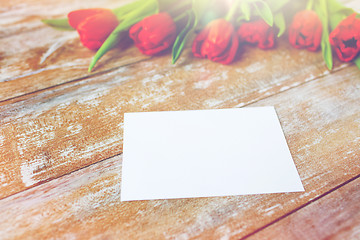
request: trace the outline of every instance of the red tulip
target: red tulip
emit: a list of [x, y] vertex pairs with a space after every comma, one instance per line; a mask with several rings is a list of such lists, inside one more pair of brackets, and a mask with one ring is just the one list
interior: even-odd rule
[[203, 58], [207, 58], [213, 61], [218, 62], [224, 64], [230, 64], [234, 60], [238, 47], [238, 38], [231, 23], [223, 19], [216, 19], [207, 24], [207, 25], [196, 37], [193, 43], [192, 47], [192, 51], [195, 57]]
[[342, 20], [330, 34], [329, 39], [330, 43], [334, 48], [340, 60], [347, 62], [353, 60], [357, 55], [360, 51], [360, 19], [356, 19], [356, 13], [355, 13], [345, 18], [347, 19]]
[[84, 9], [70, 12], [68, 15], [68, 20], [70, 25], [77, 30], [80, 36], [80, 40], [84, 46], [92, 50], [100, 48], [103, 43], [109, 35], [116, 27], [119, 23], [115, 15], [112, 11], [107, 9], [96, 8], [94, 9]]
[[243, 23], [239, 28], [237, 32], [240, 42], [246, 42], [254, 44], [257, 44], [258, 47], [262, 49], [268, 49], [274, 47], [275, 37], [274, 29], [266, 23], [263, 19], [258, 19], [260, 20], [249, 22]]
[[169, 14], [165, 13], [159, 13], [145, 18], [141, 21], [131, 27], [129, 31], [129, 36], [133, 39], [136, 46], [143, 54], [150, 55], [154, 55], [170, 47], [174, 43], [176, 36], [176, 26], [173, 20]]
[[293, 18], [293, 20], [289, 28], [289, 43], [296, 48], [305, 48], [310, 51], [316, 51], [319, 47], [321, 42], [322, 30], [322, 24], [320, 19], [314, 11], [310, 10], [304, 10], [297, 13]]

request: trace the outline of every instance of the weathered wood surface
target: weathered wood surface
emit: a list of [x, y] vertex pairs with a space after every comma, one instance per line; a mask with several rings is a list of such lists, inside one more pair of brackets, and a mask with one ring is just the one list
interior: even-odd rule
[[[99, 7], [115, 8], [130, 1], [99, 0], [95, 1], [50, 1], [32, 0], [24, 4], [20, 1], [6, 1], [0, 11], [0, 53], [0, 101], [20, 96], [29, 93], [61, 84], [71, 81], [84, 79], [93, 75], [87, 73], [87, 69], [94, 52], [82, 47], [76, 32], [60, 31], [55, 30], [41, 23], [40, 20], [46, 18], [55, 18], [64, 17], [69, 11], [80, 8]], [[106, 71], [124, 65], [150, 58], [142, 55], [133, 47], [125, 47], [112, 51], [103, 57], [94, 70], [94, 73]], [[324, 64], [319, 54], [316, 58], [307, 58], [306, 66], [319, 65], [323, 68]], [[353, 7], [360, 7], [355, 4], [356, 0], [343, 1]], [[292, 48], [289, 52], [285, 52], [284, 55], [292, 54], [294, 50]], [[274, 61], [287, 61], [287, 59], [279, 59], [275, 58]], [[254, 63], [251, 57], [247, 63]], [[305, 65], [299, 65], [297, 69], [301, 69]], [[318, 72], [314, 72], [315, 77]]]
[[257, 239], [261, 240], [270, 239], [306, 239], [310, 240], [327, 239], [336, 239], [340, 240], [349, 239], [357, 240], [360, 239], [360, 176], [349, 183], [333, 192], [330, 193], [317, 201], [311, 203], [307, 206], [293, 214], [292, 214], [271, 226], [251, 236], [251, 239]]
[[[0, 46], [0, 220], [0, 238], [9, 239], [89, 238], [98, 239], [234, 239], [245, 237], [261, 239], [284, 229], [293, 221], [312, 219], [319, 238], [330, 236], [335, 239], [357, 236], [359, 226], [358, 215], [342, 224], [340, 228], [332, 227], [325, 228], [320, 223], [322, 213], [328, 212], [330, 226], [344, 219], [360, 206], [355, 201], [358, 197], [358, 180], [360, 172], [360, 72], [354, 65], [335, 62], [335, 71], [328, 72], [320, 54], [291, 48], [283, 38], [275, 50], [264, 51], [247, 46], [237, 62], [230, 66], [225, 66], [205, 60], [194, 59], [188, 49], [176, 65], [170, 65], [170, 54], [151, 59], [140, 54], [135, 47], [110, 52], [99, 64], [93, 75], [86, 72], [93, 52], [82, 48], [75, 32], [58, 32], [38, 22], [41, 18], [65, 16], [70, 10], [85, 7], [105, 6], [113, 9], [126, 1], [52, 1], [32, 0], [26, 1], [1, 1], [0, 14]], [[210, 198], [146, 201], [120, 203], [120, 194], [123, 112], [243, 107], [275, 105], [292, 154], [306, 191], [302, 193], [275, 194]], [[284, 238], [297, 238], [295, 228], [280, 235]], [[346, 4], [360, 11], [359, 1], [349, 0]], [[345, 198], [334, 207], [334, 198]], [[303, 231], [309, 231], [310, 226], [303, 226]], [[339, 217], [335, 218], [335, 213], [344, 213]], [[356, 199], [346, 198], [346, 194]]]
[[283, 215], [328, 192], [360, 174], [359, 149], [360, 114], [358, 107], [360, 86], [358, 69], [351, 67], [333, 74], [264, 99], [249, 106], [275, 105], [291, 151], [306, 191], [302, 193], [274, 194], [212, 198], [126, 202], [120, 202], [121, 156], [107, 160], [1, 200], [0, 207], [4, 219], [15, 219], [0, 224], [0, 231], [10, 238], [24, 239], [28, 236], [40, 238], [50, 238], [56, 236], [63, 238], [88, 238], [101, 239], [105, 238], [116, 239], [187, 239], [191, 238], [212, 239], [227, 238], [234, 239], [246, 236], [267, 224], [275, 221]]
[[49, 0], [45, 1], [41, 0], [28, 0], [25, 2], [21, 0], [10, 0], [12, 1], [0, 0], [0, 16], [1, 20], [0, 39], [14, 35], [20, 35], [26, 32], [40, 28], [44, 28], [44, 24], [39, 20], [49, 18], [64, 18], [68, 12], [78, 9], [102, 7], [113, 9], [127, 2], [132, 2], [128, 0], [115, 1], [117, 0], [97, 0], [87, 1], [75, 0], [71, 1], [67, 0], [60, 1], [54, 0]]
[[131, 1], [98, 0], [94, 1], [73, 1], [69, 0], [63, 1], [45, 1], [34, 0], [26, 1], [25, 5], [23, 1], [6, 1], [8, 5], [4, 5], [0, 10], [0, 101], [12, 98], [36, 91], [54, 86], [71, 81], [84, 79], [93, 75], [98, 71], [107, 71], [120, 66], [125, 65], [149, 58], [148, 56], [142, 55], [135, 47], [129, 48], [130, 40], [122, 46], [110, 52], [101, 59], [94, 69], [93, 73], [89, 74], [87, 70], [91, 60], [95, 52], [87, 49], [82, 46], [76, 31], [59, 31], [51, 28], [40, 21], [42, 19], [65, 18], [70, 11], [83, 8], [98, 7], [104, 7], [112, 9]]
[[[329, 74], [325, 67], [320, 54], [294, 50], [284, 43], [279, 49], [265, 52], [258, 49], [250, 49], [243, 55], [244, 61], [240, 61], [231, 66], [224, 66], [201, 59], [188, 60], [186, 56], [176, 65], [170, 64], [168, 56], [159, 57], [147, 62], [141, 62], [102, 73], [85, 80], [72, 82], [11, 100], [0, 103], [0, 135], [4, 138], [0, 153], [0, 174], [4, 176], [0, 189], [0, 198], [15, 193], [40, 182], [57, 177], [105, 158], [121, 153], [122, 149], [122, 125], [124, 112], [193, 109], [203, 109], [233, 107], [238, 107]], [[284, 62], [274, 66], [273, 62]], [[343, 68], [349, 64], [343, 64], [338, 67]], [[316, 58], [319, 64], [313, 63]]]

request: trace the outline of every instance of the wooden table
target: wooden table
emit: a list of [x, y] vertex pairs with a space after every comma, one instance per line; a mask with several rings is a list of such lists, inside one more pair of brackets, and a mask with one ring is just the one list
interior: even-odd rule
[[[0, 239], [301, 239], [360, 239], [360, 70], [350, 63], [342, 63], [336, 60], [334, 70], [328, 71], [320, 54], [292, 48], [285, 39], [279, 39], [277, 49], [265, 51], [245, 45], [242, 54], [234, 64], [227, 66], [192, 57], [188, 48], [176, 64], [172, 65], [169, 53], [153, 58], [142, 55], [134, 46], [109, 52], [98, 64], [90, 75], [86, 70], [94, 53], [81, 46], [76, 32], [57, 31], [41, 23], [39, 19], [64, 17], [71, 10], [98, 6], [114, 8], [124, 3], [117, 0], [95, 0], [91, 1], [55, 0], [1, 1], [0, 6], [0, 196]], [[120, 202], [120, 192], [124, 112], [230, 108], [275, 105], [292, 155], [306, 192], [187, 199]], [[342, 0], [347, 5], [360, 11], [360, 2], [356, 0]]]

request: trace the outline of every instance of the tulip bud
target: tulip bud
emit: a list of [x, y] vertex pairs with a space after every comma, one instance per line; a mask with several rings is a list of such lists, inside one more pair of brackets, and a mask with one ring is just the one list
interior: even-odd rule
[[255, 21], [243, 23], [239, 28], [237, 32], [240, 42], [247, 42], [253, 44], [257, 44], [258, 47], [262, 49], [268, 49], [274, 47], [275, 40], [275, 36], [273, 28], [266, 23], [263, 19], [260, 19]]
[[238, 47], [238, 38], [231, 23], [223, 19], [216, 19], [207, 24], [207, 25], [196, 37], [193, 43], [192, 47], [192, 51], [195, 57], [203, 58], [207, 58], [213, 61], [218, 62], [224, 64], [230, 64], [234, 60]]
[[356, 12], [339, 23], [334, 30], [330, 33], [329, 40], [330, 44], [333, 46], [336, 53], [340, 60], [347, 62], [353, 60], [357, 56], [360, 51], [360, 19], [356, 19]]
[[290, 44], [296, 48], [305, 48], [310, 51], [316, 51], [319, 47], [321, 42], [322, 32], [322, 24], [320, 19], [314, 11], [310, 10], [304, 10], [299, 12], [295, 15], [291, 24], [289, 28], [289, 40]]
[[165, 13], [157, 13], [159, 14], [152, 15], [145, 18], [141, 21], [132, 26], [129, 31], [129, 35], [134, 41], [135, 45], [143, 54], [150, 55], [154, 55], [162, 51], [171, 47], [175, 40], [176, 36], [176, 26], [173, 20], [169, 14]]
[[84, 46], [92, 50], [100, 48], [103, 43], [109, 35], [116, 27], [119, 23], [115, 15], [112, 11], [107, 9], [96, 8], [94, 9], [84, 9], [70, 12], [68, 15], [69, 24], [78, 31], [80, 36], [80, 40]]

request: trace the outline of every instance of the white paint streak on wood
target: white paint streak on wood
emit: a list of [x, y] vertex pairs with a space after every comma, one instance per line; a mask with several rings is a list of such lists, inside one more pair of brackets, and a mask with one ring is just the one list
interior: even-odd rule
[[[0, 236], [5, 236], [10, 238], [24, 234], [30, 229], [35, 229], [43, 223], [49, 224], [50, 229], [57, 226], [57, 224], [72, 218], [79, 219], [85, 219], [99, 209], [117, 204], [121, 204], [120, 199], [121, 157], [118, 156], [108, 161], [96, 166], [92, 166], [69, 175], [64, 176], [60, 179], [56, 179], [51, 182], [20, 194], [28, 196], [23, 198], [18, 195], [12, 196], [6, 199], [0, 200], [0, 209], [3, 216], [12, 216], [13, 221], [0, 221]], [[57, 213], [68, 213], [68, 215], [59, 219]], [[85, 195], [79, 197], [78, 191], [87, 190]], [[57, 204], [53, 205], [52, 201], [56, 199]], [[22, 214], [14, 215], [17, 211]]]
[[77, 148], [74, 146], [70, 146], [64, 149], [59, 151], [59, 156], [64, 158], [68, 158], [69, 156], [74, 155], [74, 150]]
[[70, 133], [70, 135], [74, 135], [80, 133], [80, 132], [82, 129], [83, 128], [81, 124], [76, 124], [78, 125], [71, 125], [67, 127], [67, 131], [71, 132]]
[[60, 69], [60, 70], [64, 68], [71, 67], [72, 69], [76, 69], [76, 68], [80, 69], [84, 68], [84, 66], [88, 65], [88, 60], [84, 59], [75, 59], [70, 62], [59, 62], [58, 64], [54, 64], [46, 67], [35, 70], [31, 70], [25, 71], [21, 69], [16, 69], [16, 67], [10, 67], [6, 68], [6, 70], [10, 70], [10, 72], [17, 76], [13, 77], [7, 78], [0, 80], [0, 82], [6, 82], [30, 76], [53, 70]]
[[36, 175], [41, 174], [42, 171], [46, 171], [46, 167], [49, 163], [45, 155], [39, 155], [32, 160], [22, 163], [21, 168], [21, 177], [23, 182], [26, 187], [31, 186], [37, 183], [38, 181], [34, 178], [36, 178]]
[[95, 151], [102, 151], [106, 149], [110, 148], [119, 144], [120, 141], [122, 141], [123, 137], [119, 135], [113, 137], [103, 140], [104, 141], [95, 142], [86, 146], [86, 148], [82, 152], [83, 158], [89, 157], [94, 154], [92, 153]]
[[[202, 80], [218, 79], [199, 91], [206, 90], [217, 98], [195, 96], [193, 100], [185, 103], [181, 107], [202, 107], [241, 106], [275, 94], [276, 96], [265, 99], [254, 105], [276, 105], [296, 163], [305, 186], [306, 192], [302, 194], [288, 194], [202, 199], [125, 203], [119, 201], [120, 192], [121, 168], [120, 158], [109, 159], [9, 197], [0, 201], [0, 212], [8, 221], [0, 221], [0, 236], [5, 236], [23, 238], [31, 233], [50, 238], [56, 233], [58, 238], [79, 239], [88, 237], [88, 231], [94, 231], [92, 237], [102, 239], [118, 236], [131, 239], [130, 233], [142, 240], [160, 229], [161, 234], [165, 231], [171, 232], [162, 236], [169, 238], [187, 239], [191, 237], [214, 236], [227, 239], [239, 233], [246, 234], [318, 196], [357, 174], [359, 169], [356, 147], [360, 140], [355, 131], [359, 129], [358, 101], [359, 91], [358, 75], [348, 75], [340, 73], [319, 81], [304, 77], [308, 85], [297, 87], [304, 82], [300, 79], [291, 80], [291, 75], [282, 78], [275, 74], [270, 76], [264, 75], [266, 81], [260, 81], [263, 76], [248, 84], [245, 79], [239, 79], [231, 72], [218, 71], [210, 77], [206, 77], [213, 65], [197, 61], [188, 69], [202, 73]], [[2, 106], [1, 127], [12, 125], [25, 131], [14, 134], [18, 141], [17, 150], [20, 156], [17, 161], [24, 186], [30, 186], [41, 180], [47, 180], [57, 168], [66, 169], [56, 172], [62, 174], [76, 170], [68, 164], [82, 164], [88, 157], [91, 161], [98, 152], [97, 159], [103, 160], [102, 154], [112, 147], [117, 146], [122, 140], [118, 133], [92, 136], [92, 132], [82, 135], [87, 125], [78, 124], [74, 120], [80, 112], [85, 117], [103, 116], [95, 127], [104, 127], [101, 121], [116, 122], [116, 111], [127, 109], [156, 108], [156, 103], [165, 103], [173, 97], [186, 96], [179, 100], [186, 101], [191, 94], [185, 95], [186, 87], [194, 85], [196, 78], [176, 79], [176, 75], [165, 75], [166, 70], [177, 71], [175, 67], [166, 65], [159, 60], [159, 64], [146, 63], [155, 70], [149, 72], [156, 78], [145, 83], [138, 98], [131, 102], [113, 102], [108, 99], [120, 96], [113, 91], [131, 91], [136, 84], [124, 85], [127, 80], [137, 81], [142, 78], [132, 76], [127, 78], [120, 74], [125, 68], [87, 80], [48, 90], [46, 94], [36, 94], [29, 99], [14, 104], [10, 107]], [[74, 137], [69, 144], [53, 151], [55, 157], [46, 155], [46, 151], [42, 147], [54, 148], [49, 142], [55, 138], [54, 128], [62, 126], [60, 133], [65, 133], [60, 139], [66, 141], [70, 137]], [[98, 139], [89, 142], [84, 152], [79, 153], [75, 149], [78, 137], [92, 137]], [[225, 88], [220, 80], [226, 78], [233, 80]], [[4, 186], [9, 176], [0, 175], [0, 183]], [[302, 51], [299, 56], [309, 58], [308, 52]], [[316, 71], [319, 65], [309, 67], [309, 72]], [[342, 137], [342, 142], [337, 146], [336, 136]], [[91, 115], [90, 109], [98, 110], [97, 115]], [[165, 78], [155, 76], [156, 71], [164, 71], [158, 75]], [[273, 56], [276, 58], [284, 60], [285, 56]], [[296, 90], [285, 88], [291, 84]], [[348, 150], [337, 150], [345, 145]], [[320, 68], [320, 74], [329, 74]], [[52, 160], [55, 160], [53, 166], [48, 167]], [[351, 123], [353, 131], [347, 131]], [[248, 70], [253, 71], [257, 66], [253, 66]], [[260, 94], [256, 94], [262, 89], [267, 89]], [[222, 66], [218, 67], [223, 70], [229, 68]], [[182, 77], [193, 76], [183, 73]], [[44, 119], [53, 121], [50, 125]], [[354, 227], [354, 234], [360, 231]], [[340, 151], [333, 157], [334, 151]], [[30, 151], [34, 155], [29, 158]], [[96, 232], [98, 225], [101, 230]], [[122, 127], [121, 123], [114, 125]], [[234, 71], [241, 72], [241, 68]], [[4, 143], [4, 137], [0, 143]]]
[[251, 236], [251, 239], [257, 240], [268, 239], [307, 239], [311, 240], [324, 239], [334, 239], [338, 240], [349, 239], [360, 239], [359, 229], [360, 223], [360, 205], [359, 199], [360, 195], [358, 190], [360, 186], [360, 179], [358, 178], [352, 181], [306, 206], [265, 228]]
[[215, 80], [216, 82], [216, 79], [207, 79], [209, 80], [204, 80], [198, 81], [194, 83], [194, 88], [197, 89], [205, 89], [209, 87]]
[[165, 77], [165, 76], [160, 74], [156, 74], [151, 77], [147, 77], [142, 80], [142, 82], [144, 86], [148, 85], [148, 83], [155, 83], [159, 81], [161, 79]]
[[8, 185], [9, 184], [9, 180], [8, 182], [6, 175], [2, 174], [0, 174], [0, 186], [4, 187]]
[[51, 45], [50, 46], [46, 52], [41, 56], [39, 64], [43, 64], [46, 60], [48, 57], [65, 44], [68, 40], [73, 39], [79, 36], [76, 34], [78, 33], [74, 32], [71, 34], [69, 33], [63, 37], [62, 37], [57, 40]]
[[66, 17], [67, 13], [77, 9], [98, 7], [101, 6], [109, 8], [113, 8], [118, 7], [125, 3], [130, 1], [121, 1], [119, 5], [119, 1], [107, 0], [103, 1], [95, 0], [85, 4], [83, 1], [72, 1], [62, 2], [62, 5], [59, 1], [53, 0], [48, 1], [44, 2], [37, 1], [39, 2], [32, 1], [31, 4], [23, 2], [17, 2], [11, 0], [12, 4], [2, 4], [0, 15], [1, 20], [2, 18], [1, 24], [3, 28], [1, 33], [5, 35], [5, 34], [13, 34], [30, 29], [41, 27], [46, 27], [40, 20], [50, 18], [62, 18]]
[[[111, 80], [105, 83], [101, 82], [93, 85], [86, 85], [90, 80], [83, 81], [70, 86], [66, 86], [50, 91], [40, 93], [30, 100], [37, 103], [29, 104], [25, 101], [18, 102], [11, 105], [0, 106], [0, 113], [8, 115], [2, 116], [0, 114], [0, 121], [5, 123], [14, 121], [14, 115], [16, 116], [17, 120], [27, 122], [29, 118], [35, 118], [54, 108], [61, 110], [68, 106], [69, 104], [74, 103], [88, 105], [92, 105], [92, 101], [106, 94], [111, 87], [129, 79], [129, 76], [119, 76], [117, 75], [125, 70], [120, 68], [119, 71], [116, 70], [106, 74], [107, 77], [111, 77]], [[55, 93], [59, 93], [50, 99], [47, 99], [49, 92]], [[72, 87], [74, 91], [63, 92]], [[98, 105], [99, 101], [95, 101], [93, 104]]]
[[281, 204], [276, 204], [268, 208], [264, 209], [264, 212], [267, 212], [272, 211], [276, 208], [281, 207]]
[[263, 62], [257, 62], [253, 63], [245, 68], [245, 70], [249, 73], [254, 73], [259, 71], [266, 67], [266, 64]]

